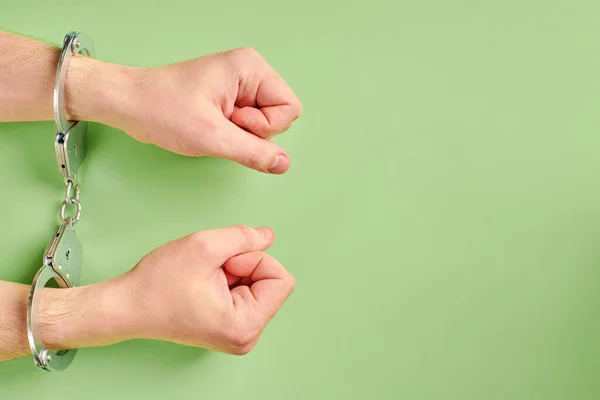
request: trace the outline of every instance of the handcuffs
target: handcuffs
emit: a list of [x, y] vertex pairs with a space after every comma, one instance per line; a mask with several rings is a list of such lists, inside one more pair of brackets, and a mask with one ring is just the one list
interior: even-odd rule
[[[72, 56], [78, 53], [93, 58], [95, 54], [93, 42], [87, 34], [76, 32], [69, 32], [64, 39], [62, 51], [58, 62], [53, 97], [55, 123], [58, 129], [55, 142], [55, 150], [59, 171], [64, 180], [66, 187], [65, 197], [60, 209], [60, 218], [63, 223], [55, 228], [44, 254], [41, 267], [33, 279], [28, 299], [27, 314], [27, 329], [28, 339], [35, 365], [44, 371], [62, 371], [70, 365], [76, 354], [77, 349], [69, 349], [54, 351], [46, 348], [41, 338], [39, 322], [39, 308], [43, 289], [49, 280], [54, 279], [62, 289], [79, 286], [82, 261], [82, 246], [75, 234], [74, 225], [79, 221], [81, 213], [80, 190], [77, 173], [85, 157], [86, 149], [87, 121], [67, 121], [64, 111], [64, 91], [67, 72]], [[74, 216], [66, 216], [68, 207], [75, 206]]]

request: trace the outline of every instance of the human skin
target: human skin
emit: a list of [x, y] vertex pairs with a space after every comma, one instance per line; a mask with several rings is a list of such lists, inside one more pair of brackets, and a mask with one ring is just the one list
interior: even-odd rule
[[[197, 232], [162, 246], [145, 257], [130, 272], [111, 280], [71, 289], [44, 289], [39, 313], [42, 341], [51, 349], [77, 348], [106, 345], [134, 338], [158, 339], [235, 354], [244, 354], [252, 349], [265, 326], [293, 290], [295, 280], [277, 261], [264, 252], [274, 241], [272, 229], [237, 226], [213, 231]], [[285, 151], [268, 140], [288, 129], [302, 111], [301, 104], [289, 87], [255, 50], [240, 48], [166, 66], [151, 68], [139, 68], [107, 63], [77, 55], [71, 60], [65, 86], [65, 112], [68, 119], [99, 122], [121, 129], [139, 141], [153, 144], [177, 153], [190, 156], [212, 156], [228, 159], [265, 173], [282, 174], [288, 170], [291, 161]], [[53, 120], [52, 92], [60, 49], [52, 45], [0, 31], [0, 122]], [[0, 362], [30, 354], [26, 333], [26, 313], [28, 286], [0, 280]]]
[[[282, 174], [288, 170], [290, 163], [287, 153], [269, 139], [287, 130], [302, 112], [301, 103], [286, 83], [254, 49], [239, 48], [165, 66], [150, 68], [139, 68], [103, 62], [82, 56], [73, 57], [68, 70], [65, 88], [65, 111], [68, 119], [98, 122], [121, 129], [139, 141], [153, 144], [180, 154], [192, 156], [211, 156], [233, 160], [243, 165], [265, 173]], [[36, 121], [53, 119], [52, 93], [59, 50], [54, 46], [0, 31], [0, 121]]]
[[[246, 354], [255, 346], [264, 328], [293, 291], [295, 284], [294, 278], [280, 263], [265, 252], [274, 242], [274, 233], [270, 228], [262, 227], [256, 229], [241, 225], [231, 227], [194, 233], [166, 244], [145, 256], [132, 270], [114, 279], [76, 288], [62, 289], [44, 289], [39, 312], [39, 324], [42, 341], [49, 349], [61, 349], [103, 346], [137, 338], [163, 340], [238, 355]], [[30, 354], [26, 331], [26, 309], [29, 286], [0, 281], [0, 358], [0, 362]]]

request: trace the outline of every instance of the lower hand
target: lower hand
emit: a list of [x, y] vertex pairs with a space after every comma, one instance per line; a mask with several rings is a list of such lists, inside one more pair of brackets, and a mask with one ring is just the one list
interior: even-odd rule
[[294, 289], [294, 279], [279, 262], [264, 252], [274, 242], [274, 234], [270, 228], [255, 229], [244, 226], [226, 228], [195, 233], [162, 246], [144, 257], [134, 269], [113, 280], [73, 289], [46, 289], [43, 296], [40, 321], [42, 338], [46, 346], [56, 349], [85, 347], [106, 345], [134, 338], [145, 338], [163, 340], [239, 355], [247, 353], [253, 348], [266, 325], [280, 308]]

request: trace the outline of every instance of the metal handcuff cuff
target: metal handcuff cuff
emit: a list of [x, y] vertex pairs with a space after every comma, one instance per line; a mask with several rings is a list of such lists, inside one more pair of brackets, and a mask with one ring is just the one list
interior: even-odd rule
[[[94, 45], [90, 37], [84, 33], [70, 32], [64, 38], [62, 51], [58, 62], [53, 97], [55, 123], [58, 129], [55, 142], [55, 150], [60, 174], [64, 179], [66, 187], [65, 198], [60, 209], [61, 225], [57, 226], [52, 235], [43, 256], [42, 265], [33, 280], [28, 299], [27, 316], [27, 329], [28, 339], [36, 366], [47, 371], [62, 371], [70, 365], [76, 354], [77, 349], [67, 349], [54, 352], [46, 348], [41, 339], [38, 313], [43, 290], [49, 279], [54, 279], [62, 289], [79, 286], [82, 260], [82, 246], [75, 234], [74, 225], [79, 221], [81, 213], [80, 190], [77, 173], [84, 159], [86, 150], [87, 122], [81, 121], [67, 121], [64, 112], [64, 94], [67, 71], [73, 55], [80, 54], [90, 57], [95, 57]], [[75, 207], [74, 216], [66, 216], [67, 207]]]

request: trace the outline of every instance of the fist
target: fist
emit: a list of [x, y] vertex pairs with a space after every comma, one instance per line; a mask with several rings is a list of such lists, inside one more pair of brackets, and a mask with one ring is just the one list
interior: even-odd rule
[[281, 307], [295, 287], [294, 279], [278, 261], [264, 252], [274, 242], [274, 232], [269, 228], [252, 228], [241, 225], [217, 230], [198, 232], [166, 244], [144, 257], [135, 268], [123, 277], [125, 286], [130, 293], [135, 293], [139, 320], [137, 336], [174, 342], [239, 355], [246, 354], [254, 347], [266, 325]]
[[287, 171], [290, 161], [285, 151], [268, 140], [287, 130], [302, 112], [301, 103], [286, 83], [257, 52], [249, 48], [241, 48], [156, 68], [129, 69], [122, 87], [128, 94], [124, 96], [132, 103], [107, 116], [104, 122], [123, 130], [139, 141], [151, 143], [176, 153], [193, 156], [213, 156], [232, 160], [250, 168], [267, 173], [281, 174]]

